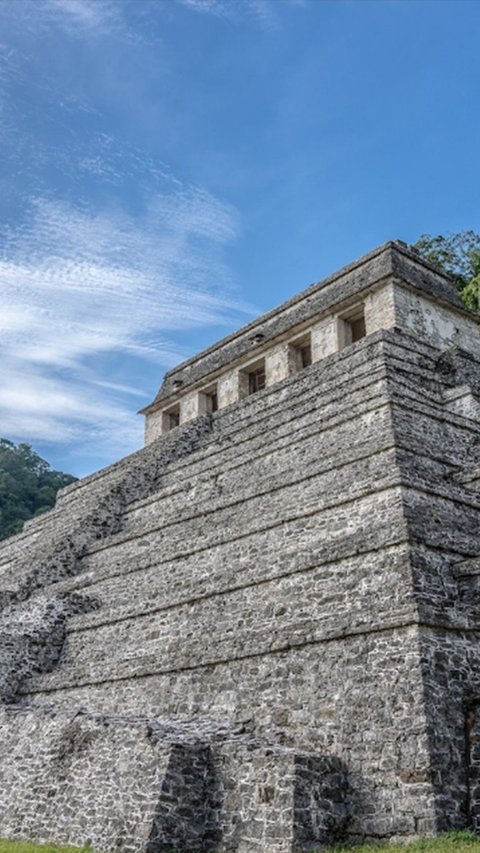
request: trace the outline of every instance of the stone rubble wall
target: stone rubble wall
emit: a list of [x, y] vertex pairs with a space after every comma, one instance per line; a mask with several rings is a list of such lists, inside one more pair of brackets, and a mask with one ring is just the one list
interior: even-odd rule
[[[438, 626], [424, 626], [421, 635], [421, 649], [425, 699], [429, 709], [428, 722], [429, 750], [432, 756], [437, 831], [446, 831], [452, 828], [467, 826], [478, 829], [478, 822], [474, 822], [472, 812], [477, 800], [477, 818], [478, 813], [478, 732], [474, 732], [472, 738], [467, 729], [467, 720], [470, 704], [480, 699], [480, 629], [454, 632]], [[477, 762], [474, 768], [468, 767], [472, 758]]]
[[[136, 850], [192, 849], [200, 837], [190, 818], [202, 798], [209, 816], [203, 823], [203, 849], [280, 853], [309, 847], [340, 836], [382, 838], [436, 831], [440, 823], [440, 801], [446, 803], [447, 825], [461, 826], [466, 813], [458, 805], [461, 790], [465, 803], [465, 770], [455, 752], [455, 789], [448, 800], [433, 770], [432, 749], [441, 751], [450, 730], [437, 700], [435, 715], [426, 701], [425, 630], [475, 631], [476, 619], [471, 594], [462, 595], [454, 564], [478, 554], [478, 494], [458, 477], [478, 450], [479, 424], [447, 407], [445, 391], [466, 383], [476, 395], [474, 361], [457, 349], [446, 353], [398, 332], [380, 332], [233, 406], [177, 430], [115, 466], [63, 491], [57, 508], [0, 549], [0, 568], [5, 586], [4, 637], [14, 637], [13, 661], [5, 644], [5, 697], [24, 703], [33, 721], [53, 707], [59, 719], [83, 707], [88, 718], [170, 718], [173, 724], [214, 719], [230, 732], [243, 727], [250, 733], [248, 744], [199, 733], [192, 754], [177, 735], [157, 762], [177, 767], [169, 803], [178, 803], [179, 778], [187, 777], [185, 810], [169, 818], [168, 802], [145, 795], [145, 834], [131, 842]], [[15, 682], [12, 674], [21, 653], [28, 644], [39, 653]], [[134, 745], [140, 790], [150, 791], [149, 765]], [[476, 689], [476, 680], [460, 686], [451, 666], [447, 673], [457, 714], [461, 690]], [[197, 800], [189, 769], [212, 782]], [[14, 575], [13, 560], [31, 541], [31, 555]], [[117, 849], [112, 824], [98, 849]], [[118, 797], [123, 777], [109, 777], [110, 796]], [[88, 528], [95, 505], [101, 508], [102, 524]], [[468, 678], [463, 646], [455, 661]], [[57, 559], [68, 536], [70, 559]], [[41, 756], [51, 736], [38, 734]], [[26, 785], [28, 760], [17, 777]], [[19, 750], [31, 738], [27, 733], [19, 737]], [[52, 540], [53, 556], [48, 554], [45, 538]], [[431, 733], [439, 723], [438, 745]]]
[[98, 606], [96, 600], [84, 595], [79, 595], [73, 592], [53, 596], [39, 593], [33, 601], [29, 600], [7, 607], [1, 617], [0, 644], [1, 655], [0, 678], [0, 702], [14, 702], [25, 680], [37, 672], [49, 672], [54, 668], [64, 647], [66, 632], [66, 619], [76, 613], [85, 612]]
[[124, 724], [112, 725], [108, 719], [89, 717], [77, 711], [61, 714], [9, 708], [0, 715], [0, 733], [2, 748], [2, 784], [0, 794], [0, 808], [2, 835], [9, 838], [25, 838], [67, 844], [88, 844], [99, 850], [145, 850], [163, 782], [166, 774], [171, 748], [169, 743], [156, 743], [148, 737], [146, 727]]
[[[317, 847], [343, 839], [348, 821], [347, 804], [348, 781], [345, 767], [336, 759], [279, 747], [267, 747], [230, 740], [211, 750], [217, 779], [219, 799], [223, 804], [219, 836], [222, 850], [234, 850], [240, 853], [260, 853], [273, 848], [278, 853], [311, 849], [313, 844]], [[232, 786], [232, 778], [237, 781]]]
[[37, 672], [49, 671], [58, 659], [65, 640], [65, 621], [71, 614], [94, 610], [99, 604], [93, 597], [69, 590], [55, 590], [54, 586], [61, 579], [73, 577], [83, 570], [82, 559], [89, 546], [104, 539], [120, 529], [122, 512], [130, 501], [147, 495], [156, 489], [166, 466], [174, 459], [188, 455], [211, 431], [210, 418], [204, 418], [186, 428], [163, 445], [160, 454], [144, 453], [136, 454], [103, 474], [91, 477], [91, 489], [85, 487], [85, 482], [67, 487], [60, 496], [55, 509], [26, 526], [25, 532], [6, 541], [0, 548], [0, 580], [5, 585], [0, 595], [0, 652], [2, 664], [0, 671], [0, 700], [13, 701], [24, 679]]
[[407, 627], [351, 636], [217, 663], [202, 667], [77, 687], [28, 697], [38, 703], [53, 702], [59, 707], [115, 707], [126, 713], [134, 713], [139, 703], [151, 713], [156, 709], [175, 719], [207, 716], [227, 720], [233, 725], [247, 723], [259, 738], [294, 749], [337, 758], [348, 768], [350, 791], [348, 800], [349, 818], [345, 831], [350, 838], [403, 836], [436, 829], [430, 778], [430, 760], [421, 686], [418, 676], [420, 665], [417, 628]]
[[[400, 577], [408, 578], [408, 566], [399, 550], [389, 556], [388, 566], [378, 548], [386, 545], [384, 532], [390, 527], [396, 538], [387, 544], [402, 544], [402, 504], [386, 409], [384, 380], [372, 377], [372, 353], [382, 353], [378, 342], [351, 359], [347, 385], [330, 393], [317, 384], [315, 367], [302, 380], [310, 392], [308, 398], [297, 393], [300, 411], [291, 403], [289, 423], [277, 425], [273, 398], [263, 409], [263, 420], [259, 422], [252, 416], [244, 444], [227, 442], [230, 464], [216, 460], [223, 473], [212, 472], [210, 458], [206, 451], [202, 464], [183, 486], [176, 469], [153, 498], [133, 504], [124, 515], [122, 529], [85, 555], [82, 562], [90, 579], [87, 588], [83, 573], [75, 581], [75, 589], [85, 591], [98, 602], [98, 612], [71, 619], [60, 665], [53, 674], [30, 681], [28, 691], [50, 689], [204, 665], [220, 660], [317, 641], [345, 632], [415, 619], [414, 601], [405, 596]], [[347, 566], [338, 559], [327, 570], [317, 556], [318, 548], [331, 551], [338, 535], [356, 544]], [[229, 440], [230, 424], [217, 415], [214, 428], [217, 453], [222, 454], [222, 427]], [[344, 574], [357, 592], [354, 607], [337, 582]], [[365, 543], [363, 559], [356, 558], [362, 530], [374, 541]], [[285, 410], [284, 388], [277, 391], [277, 407]], [[359, 384], [367, 364], [370, 370], [369, 383]], [[287, 442], [292, 465], [285, 469]], [[384, 594], [386, 577], [391, 585], [391, 596]], [[379, 529], [368, 523], [375, 511]], [[118, 576], [102, 580], [103, 569]], [[59, 585], [62, 594], [69, 590], [68, 580]], [[373, 547], [378, 566], [369, 559]], [[365, 577], [365, 559], [372, 563]], [[124, 571], [131, 581], [125, 586]], [[260, 411], [260, 401], [251, 402]]]
[[2, 830], [9, 838], [31, 838], [65, 844], [87, 845], [101, 851], [148, 851], [152, 853], [171, 853], [176, 850], [237, 851], [271, 850], [280, 853], [303, 848], [303, 841], [342, 838], [346, 819], [345, 795], [346, 773], [338, 761], [279, 747], [266, 747], [246, 734], [231, 732], [214, 721], [188, 721], [182, 725], [168, 720], [88, 714], [84, 709], [71, 713], [48, 707], [39, 711], [12, 705], [0, 713], [0, 736], [3, 749], [0, 806]]
[[[479, 357], [480, 353], [479, 321], [473, 314], [467, 315], [465, 311], [453, 311], [450, 305], [443, 304], [436, 299], [432, 299], [427, 296], [411, 290], [410, 286], [399, 281], [392, 284], [392, 303], [390, 310], [394, 320], [394, 325], [406, 333], [411, 335], [418, 341], [428, 342], [435, 346], [445, 349], [452, 347], [462, 348]], [[386, 328], [379, 316], [377, 328]]]
[[[172, 461], [152, 494], [124, 507], [119, 530], [87, 548], [81, 560], [82, 571], [51, 586], [51, 593], [89, 595], [98, 608], [69, 618], [63, 651], [54, 671], [31, 677], [22, 689], [23, 700], [38, 707], [54, 702], [56, 708], [84, 707], [107, 714], [139, 714], [223, 719], [233, 726], [249, 719], [256, 736], [286, 748], [341, 762], [349, 771], [348, 815], [342, 829], [351, 837], [409, 835], [432, 828], [434, 821], [416, 629], [417, 605], [410, 592], [411, 575], [402, 488], [393, 437], [387, 363], [398, 346], [398, 336], [379, 333], [358, 345], [212, 417], [212, 436], [188, 456]], [[282, 822], [282, 839], [292, 850], [295, 820], [289, 815], [289, 837]], [[399, 723], [410, 732], [408, 740], [398, 738]], [[266, 837], [262, 828], [258, 844], [269, 850]]]
[[[470, 787], [469, 752], [471, 748], [466, 727], [468, 707], [480, 698], [480, 493], [477, 473], [480, 461], [480, 419], [477, 408], [452, 410], [444, 387], [467, 391], [472, 401], [480, 402], [480, 359], [458, 347], [451, 348], [435, 358], [418, 361], [418, 345], [406, 341], [395, 368], [398, 390], [392, 412], [400, 468], [405, 482], [404, 504], [410, 539], [412, 576], [419, 613], [419, 640], [435, 803], [437, 832], [472, 825], [471, 800], [476, 794]], [[419, 375], [424, 377], [419, 394]], [[443, 388], [435, 387], [439, 379]]]

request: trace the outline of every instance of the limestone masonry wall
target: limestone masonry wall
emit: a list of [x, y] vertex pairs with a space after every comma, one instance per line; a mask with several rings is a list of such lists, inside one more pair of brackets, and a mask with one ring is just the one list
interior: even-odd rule
[[[266, 340], [274, 355], [275, 379], [216, 410], [182, 421], [134, 455], [62, 491], [54, 509], [0, 547], [1, 608], [0, 625], [0, 759], [5, 780], [0, 797], [0, 830], [4, 835], [91, 845], [104, 851], [228, 851], [274, 853], [316, 849], [339, 839], [406, 837], [475, 824], [480, 815], [474, 784], [480, 763], [465, 733], [479, 697], [480, 459], [480, 362], [476, 320], [464, 312], [449, 282], [400, 245], [387, 246], [180, 368], [182, 390], [173, 390], [176, 371], [169, 374], [149, 417], [209, 381], [216, 370], [233, 373], [252, 350], [247, 338], [260, 327], [265, 335], [250, 359], [258, 359]], [[344, 346], [282, 374], [279, 359], [288, 336], [305, 343], [298, 326], [318, 319], [319, 305], [333, 320]], [[351, 344], [341, 337], [343, 322], [352, 332]]]

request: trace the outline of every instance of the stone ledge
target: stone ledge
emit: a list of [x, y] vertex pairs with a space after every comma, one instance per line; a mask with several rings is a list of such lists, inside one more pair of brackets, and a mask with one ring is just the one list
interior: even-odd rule
[[444, 391], [444, 399], [446, 408], [451, 412], [458, 415], [475, 420], [480, 421], [480, 400], [469, 385], [461, 385], [461, 386], [450, 388]]
[[452, 572], [456, 578], [467, 578], [480, 576], [480, 556], [478, 556], [454, 563], [452, 567]]
[[[19, 695], [49, 694], [54, 692], [89, 686], [112, 684], [116, 682], [126, 682], [153, 676], [207, 669], [220, 665], [252, 659], [267, 658], [271, 655], [282, 654], [318, 645], [324, 645], [357, 637], [367, 637], [395, 633], [399, 631], [416, 629], [422, 624], [419, 617], [412, 619], [411, 612], [404, 616], [399, 615], [396, 619], [375, 625], [352, 627], [347, 618], [339, 631], [338, 626], [323, 633], [305, 634], [304, 628], [296, 638], [280, 639], [278, 643], [271, 641], [261, 649], [258, 644], [258, 638], [249, 637], [250, 647], [239, 652], [236, 647], [226, 657], [212, 651], [203, 661], [193, 661], [187, 652], [169, 665], [161, 666], [156, 656], [148, 655], [135, 658], [135, 669], [133, 670], [131, 660], [118, 667], [118, 672], [108, 675], [93, 666], [76, 672], [76, 678], [62, 678], [61, 671], [32, 677], [24, 688], [19, 691]], [[434, 628], [438, 626], [428, 626]]]
[[459, 471], [453, 474], [454, 481], [474, 491], [480, 491], [480, 462], [473, 462], [467, 465], [466, 465]]

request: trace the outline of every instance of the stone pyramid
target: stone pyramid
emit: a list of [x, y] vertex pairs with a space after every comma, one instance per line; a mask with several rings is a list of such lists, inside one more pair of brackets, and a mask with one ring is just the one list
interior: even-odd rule
[[146, 448], [61, 491], [55, 508], [0, 546], [0, 836], [92, 845], [99, 851], [282, 853], [315, 850], [340, 839], [408, 837], [480, 824], [480, 740], [476, 712], [480, 702], [480, 340], [478, 319], [465, 309], [449, 279], [400, 242], [386, 244], [168, 373], [154, 402], [146, 408]]

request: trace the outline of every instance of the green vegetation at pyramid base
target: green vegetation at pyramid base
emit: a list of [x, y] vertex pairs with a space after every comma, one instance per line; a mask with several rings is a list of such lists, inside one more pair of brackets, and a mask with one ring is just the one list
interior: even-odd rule
[[355, 853], [480, 853], [480, 837], [468, 831], [453, 832], [433, 838], [426, 838], [411, 842], [393, 843], [373, 843], [357, 845], [339, 845], [323, 849], [320, 853], [342, 853], [342, 851], [351, 851]]
[[[387, 843], [373, 843], [357, 845], [338, 845], [322, 849], [319, 853], [340, 853], [348, 851], [355, 853], [480, 853], [480, 838], [470, 832], [453, 832], [435, 838], [421, 839], [416, 841], [395, 844]], [[81, 847], [64, 846], [44, 843], [44, 844], [25, 841], [18, 841], [0, 840], [0, 853], [94, 853], [91, 848]], [[172, 850], [168, 853], [183, 853]], [[187, 853], [195, 853], [193, 850]]]
[[21, 840], [12, 840], [0, 839], [0, 853], [94, 853], [89, 847], [62, 846], [49, 843], [39, 843]]

